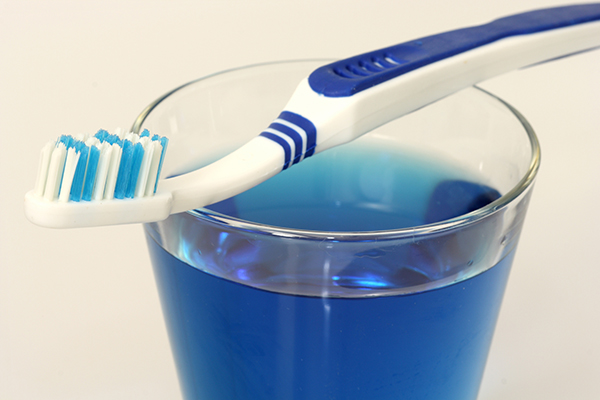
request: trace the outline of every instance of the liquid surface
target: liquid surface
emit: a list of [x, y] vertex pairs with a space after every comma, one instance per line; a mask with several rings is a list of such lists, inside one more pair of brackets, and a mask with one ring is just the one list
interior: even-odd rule
[[[188, 216], [193, 223], [177, 222], [172, 230], [180, 235], [172, 244], [158, 244], [150, 227], [146, 230], [153, 266], [185, 399], [291, 400], [397, 400], [475, 400], [514, 252], [510, 250], [495, 267], [486, 255], [491, 242], [499, 240], [496, 219], [454, 232], [410, 241], [339, 243], [320, 243], [269, 236], [243, 231]], [[495, 190], [468, 179], [457, 169], [408, 157], [394, 164], [381, 153], [372, 153], [373, 164], [357, 164], [352, 157], [338, 156], [292, 167], [288, 174], [214, 207], [221, 212], [262, 223], [295, 228], [368, 231], [426, 224], [457, 216], [493, 201], [500, 195]], [[415, 289], [415, 293], [391, 295], [407, 288]]]
[[[496, 249], [499, 245], [499, 225], [494, 218], [449, 233], [425, 235], [416, 240], [410, 235], [400, 240], [377, 238], [327, 242], [287, 239], [213, 223], [203, 218], [187, 215], [170, 218], [166, 223], [171, 234], [162, 246], [181, 260], [211, 274], [255, 287], [284, 293], [315, 296], [356, 297], [421, 291], [467, 278], [489, 268], [498, 259]], [[375, 148], [347, 149], [342, 151], [332, 150], [309, 159], [255, 188], [210, 208], [225, 214], [258, 223], [301, 229], [336, 231], [373, 231], [403, 228], [437, 222], [468, 213], [498, 198], [500, 194], [492, 188], [464, 178], [474, 179], [459, 168], [404, 153], [393, 153]]]
[[347, 146], [314, 156], [273, 177], [260, 185], [233, 198], [209, 207], [213, 210], [249, 221], [282, 227], [326, 231], [372, 231], [397, 229], [433, 223], [471, 212], [501, 197], [499, 192], [478, 182], [478, 177], [455, 165], [438, 161], [401, 150], [382, 149], [371, 145], [358, 146]]

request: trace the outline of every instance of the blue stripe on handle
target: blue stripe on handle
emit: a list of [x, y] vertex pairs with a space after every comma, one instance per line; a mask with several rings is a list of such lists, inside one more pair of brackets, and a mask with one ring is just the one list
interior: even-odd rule
[[305, 131], [307, 137], [306, 150], [304, 156], [305, 158], [313, 155], [315, 150], [316, 144], [317, 133], [315, 125], [309, 120], [298, 114], [291, 112], [287, 111], [283, 111], [278, 118], [286, 121], [297, 126]]
[[[268, 127], [290, 138], [295, 143], [295, 151], [293, 155], [290, 145], [286, 140], [279, 136], [270, 132], [264, 131], [260, 135], [270, 139], [277, 143], [283, 148], [285, 155], [285, 162], [282, 170], [287, 169], [290, 165], [290, 161], [293, 156], [293, 164], [297, 163], [304, 158], [312, 156], [315, 150], [317, 133], [316, 128], [312, 122], [298, 114], [287, 111], [283, 111], [278, 118], [287, 122], [294, 127], [275, 122]], [[297, 131], [302, 129], [306, 135], [306, 139]], [[302, 149], [305, 149], [304, 154], [302, 154]]]
[[287, 141], [277, 135], [270, 132], [263, 132], [259, 135], [270, 139], [277, 143], [281, 146], [284, 151], [284, 164], [282, 170], [287, 169], [290, 163], [291, 155], [291, 149]]
[[600, 3], [544, 9], [528, 12], [498, 19], [487, 24], [434, 35], [366, 53], [320, 67], [309, 76], [310, 87], [317, 93], [330, 97], [347, 97], [416, 69], [507, 37], [536, 33], [600, 20]]
[[274, 122], [268, 127], [284, 134], [292, 139], [295, 145], [294, 153], [293, 158], [293, 165], [299, 162], [302, 156], [303, 152], [302, 152], [304, 141], [302, 137], [298, 132], [291, 128], [285, 125], [278, 123]]

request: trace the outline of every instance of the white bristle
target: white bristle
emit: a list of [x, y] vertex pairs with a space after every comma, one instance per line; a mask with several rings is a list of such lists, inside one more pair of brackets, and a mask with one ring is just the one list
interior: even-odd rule
[[[90, 149], [90, 154], [89, 152], [87, 163], [90, 163], [91, 148], [94, 147], [99, 151], [100, 155], [98, 159], [98, 164], [96, 167], [96, 173], [93, 184], [92, 188], [91, 199], [93, 200], [99, 177], [98, 173], [100, 165], [103, 144], [94, 136], [90, 136], [86, 139], [85, 143]], [[88, 176], [88, 170], [86, 166], [86, 174], [84, 182], [84, 186], [87, 182]]]
[[44, 193], [45, 188], [48, 175], [48, 171], [51, 155], [56, 143], [55, 141], [50, 141], [41, 149], [40, 163], [39, 165], [35, 188], [35, 195], [41, 197]]
[[112, 146], [105, 142], [99, 146], [100, 151], [100, 155], [98, 163], [96, 179], [94, 186], [92, 197], [93, 200], [102, 200], [104, 194], [106, 182], [112, 151]]
[[148, 174], [151, 164], [153, 153], [154, 147], [149, 137], [143, 137], [139, 141], [144, 148], [144, 155], [141, 164], [135, 191], [135, 197], [145, 197], [146, 185], [148, 178]]
[[151, 144], [153, 148], [153, 153], [151, 163], [147, 175], [147, 179], [145, 191], [145, 196], [150, 196], [154, 194], [154, 190], [157, 178], [158, 170], [160, 163], [160, 159], [162, 151], [162, 144], [158, 141], [152, 141]]
[[62, 175], [62, 181], [60, 185], [60, 191], [58, 199], [61, 202], [67, 202], [69, 199], [73, 179], [77, 166], [80, 156], [80, 152], [76, 152], [75, 148], [72, 147], [67, 150], [66, 159]]
[[119, 127], [115, 129], [114, 135], [118, 136], [121, 140], [122, 140], [127, 132], [123, 129]]
[[92, 136], [85, 140], [85, 144], [90, 147], [93, 146], [99, 147], [101, 144], [101, 143], [96, 137]]
[[122, 150], [120, 146], [116, 144], [112, 144], [112, 152], [109, 166], [107, 176], [105, 189], [104, 194], [104, 199], [110, 200], [114, 198], [114, 192], [116, 184]]
[[65, 163], [66, 151], [66, 146], [60, 141], [54, 149], [52, 153], [48, 170], [48, 177], [44, 193], [44, 199], [51, 201], [57, 197]]
[[[80, 134], [70, 138], [66, 135], [55, 141], [48, 142], [41, 150], [40, 159], [33, 195], [49, 201], [69, 202], [110, 200], [114, 199], [116, 185], [118, 178], [122, 155], [122, 141], [130, 141], [134, 145], [140, 143], [144, 149], [141, 162], [137, 159], [136, 163], [140, 162], [138, 177], [133, 195], [134, 199], [153, 195], [156, 184], [156, 177], [162, 151], [161, 141], [152, 140], [148, 135], [140, 136], [132, 132], [128, 132], [118, 128], [108, 141], [104, 135], [100, 136]], [[89, 149], [86, 166], [79, 165], [85, 146]], [[82, 193], [72, 196], [71, 192], [75, 184], [82, 186]], [[85, 173], [75, 181], [75, 176], [79, 166]], [[123, 140], [116, 143], [110, 144], [115, 135]], [[97, 156], [97, 164], [94, 171], [90, 164], [95, 161]], [[86, 181], [93, 178], [93, 182]], [[76, 143], [77, 140], [84, 143]]]
[[133, 143], [134, 144], [136, 144], [140, 139], [138, 135], [133, 133], [134, 132], [130, 132], [124, 135], [124, 140], [127, 140]]

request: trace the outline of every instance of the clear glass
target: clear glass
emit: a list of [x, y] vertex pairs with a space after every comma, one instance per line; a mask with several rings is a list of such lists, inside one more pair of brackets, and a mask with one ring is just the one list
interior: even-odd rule
[[[479, 88], [470, 88], [381, 127], [351, 143], [313, 156], [251, 191], [216, 206], [173, 215], [164, 221], [144, 226], [183, 394], [186, 399], [462, 399], [476, 399], [502, 298], [540, 158], [538, 139], [524, 118], [508, 104]], [[203, 166], [242, 145], [264, 129], [284, 106], [298, 82], [323, 62], [314, 60], [264, 64], [226, 71], [181, 86], [150, 105], [135, 121], [134, 130], [146, 129], [171, 138], [163, 172], [166, 178]]]

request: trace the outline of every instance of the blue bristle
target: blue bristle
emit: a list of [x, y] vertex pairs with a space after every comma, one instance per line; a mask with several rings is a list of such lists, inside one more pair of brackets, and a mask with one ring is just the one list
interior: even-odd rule
[[129, 182], [129, 178], [132, 160], [133, 158], [133, 144], [128, 140], [124, 140], [122, 146], [122, 152], [121, 159], [118, 172], [116, 185], [114, 195], [115, 198], [119, 199], [123, 199]]
[[[135, 144], [129, 140], [122, 139], [117, 135], [112, 134], [101, 128], [94, 136], [100, 143], [115, 144], [121, 147], [121, 158], [117, 174], [117, 179], [114, 191], [114, 198], [118, 199], [131, 198], [135, 197], [135, 190], [139, 179], [139, 175], [145, 151], [144, 146], [140, 143]], [[70, 201], [91, 201], [100, 158], [100, 150], [96, 145], [89, 146], [70, 135], [61, 135], [55, 144], [63, 143], [67, 149], [74, 148], [79, 155], [69, 195]], [[168, 138], [150, 134], [145, 128], [138, 137], [149, 137], [153, 141], [159, 141], [162, 146], [157, 175], [147, 179], [154, 179], [154, 192], [156, 192], [158, 178], [160, 174], [168, 142]]]
[[80, 155], [75, 172], [71, 188], [70, 195], [70, 200], [77, 202], [81, 200], [81, 197], [83, 186], [86, 170], [89, 151], [89, 147], [84, 143], [80, 141], [76, 141], [73, 146]]
[[116, 135], [112, 134], [111, 134], [106, 131], [101, 129], [94, 136], [102, 143], [106, 142], [111, 145], [120, 141], [122, 140]]
[[109, 134], [106, 130], [102, 129], [101, 129], [93, 136], [95, 137], [102, 142], [104, 142]]
[[69, 135], [61, 135], [58, 140], [58, 142], [60, 142], [64, 144], [67, 149], [71, 147], [74, 141], [75, 141], [73, 137]]
[[122, 148], [125, 142], [116, 135], [109, 135], [106, 140], [106, 142], [112, 145], [113, 144], [117, 144]]
[[139, 172], [144, 154], [144, 149], [142, 144], [138, 142], [134, 147], [132, 159], [131, 166], [130, 176], [125, 195], [126, 198], [133, 198], [135, 193], [136, 184], [139, 176]]
[[87, 171], [85, 176], [85, 180], [83, 188], [82, 199], [85, 201], [91, 201], [92, 193], [96, 176], [97, 169], [100, 155], [100, 150], [95, 146], [91, 146], [89, 149], [89, 154], [88, 158]]

